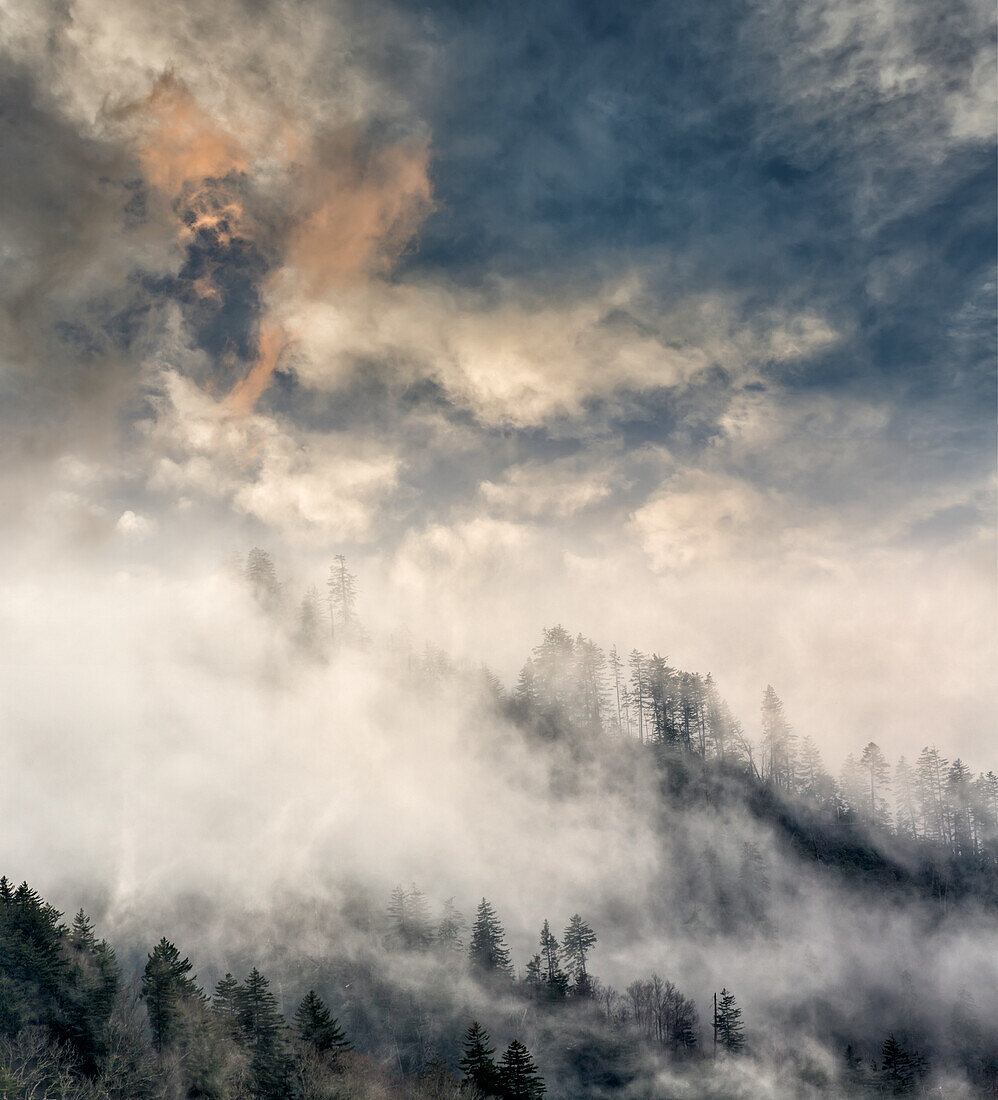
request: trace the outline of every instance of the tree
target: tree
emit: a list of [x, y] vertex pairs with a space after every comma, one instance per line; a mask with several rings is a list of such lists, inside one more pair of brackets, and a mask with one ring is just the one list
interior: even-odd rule
[[420, 949], [430, 945], [433, 937], [426, 900], [422, 892], [413, 883], [408, 890], [399, 885], [393, 889], [388, 908], [388, 912], [393, 924], [394, 933], [399, 943], [407, 949]]
[[284, 1046], [285, 1022], [278, 1008], [276, 999], [270, 991], [269, 982], [254, 966], [236, 994], [236, 1016], [243, 1042], [250, 1054], [254, 1094], [267, 1100], [284, 1096], [287, 1068]]
[[320, 615], [318, 590], [312, 584], [306, 591], [302, 599], [299, 610], [297, 640], [300, 647], [307, 652], [315, 651], [319, 645], [319, 637]]
[[163, 937], [148, 956], [143, 975], [141, 993], [146, 1003], [154, 1046], [157, 1052], [161, 1052], [175, 1042], [182, 1034], [185, 1004], [203, 999], [203, 995], [195, 980], [188, 976], [193, 966], [188, 958], [181, 958], [176, 946]]
[[879, 747], [872, 740], [864, 747], [858, 764], [864, 775], [866, 790], [865, 808], [864, 813], [871, 825], [880, 826], [886, 825], [888, 818], [888, 805], [880, 792], [889, 785], [890, 770], [887, 760]]
[[538, 1100], [547, 1090], [528, 1049], [517, 1040], [513, 1040], [507, 1048], [498, 1066], [498, 1092], [502, 1100]]
[[297, 1038], [321, 1054], [334, 1054], [351, 1049], [351, 1044], [337, 1021], [314, 991], [310, 990], [300, 1003], [294, 1017]]
[[268, 610], [275, 610], [280, 600], [281, 588], [273, 562], [269, 554], [260, 548], [254, 547], [248, 555], [246, 567], [246, 577], [254, 596], [261, 605]]
[[436, 941], [442, 947], [449, 950], [458, 951], [463, 949], [462, 935], [467, 923], [455, 905], [453, 897], [446, 899], [444, 909], [436, 930]]
[[912, 770], [903, 755], [897, 761], [894, 778], [895, 802], [895, 826], [899, 835], [917, 839], [921, 834]]
[[737, 1053], [743, 1049], [744, 1045], [743, 1025], [741, 1021], [741, 1009], [737, 1007], [734, 996], [723, 987], [720, 995], [715, 995], [714, 1030], [715, 1042], [730, 1053]]
[[892, 1032], [881, 1046], [880, 1083], [888, 1094], [903, 1095], [914, 1091], [919, 1069], [924, 1064], [909, 1053], [902, 1043], [898, 1042]]
[[568, 978], [560, 966], [560, 950], [558, 941], [549, 928], [549, 922], [545, 919], [540, 935], [540, 946], [541, 980], [549, 995], [556, 998], [564, 997], [568, 988]]
[[465, 1082], [477, 1090], [484, 1096], [493, 1095], [498, 1085], [498, 1070], [492, 1056], [496, 1051], [490, 1046], [488, 1033], [477, 1021], [473, 1021], [465, 1034], [463, 1042], [463, 1053], [458, 1064], [464, 1075]]
[[238, 1029], [238, 1018], [237, 1014], [239, 985], [238, 980], [228, 971], [224, 977], [217, 982], [211, 1001], [211, 1008], [222, 1020], [228, 1029], [234, 1032]]
[[84, 909], [80, 908], [74, 918], [69, 937], [72, 947], [78, 952], [89, 952], [94, 950], [97, 944], [96, 937], [92, 924]]
[[350, 642], [357, 639], [359, 635], [359, 625], [355, 609], [357, 590], [357, 577], [348, 569], [344, 555], [337, 555], [330, 567], [327, 585], [330, 614], [330, 623], [333, 639]]
[[767, 685], [763, 697], [761, 710], [762, 720], [762, 744], [766, 777], [774, 784], [790, 791], [795, 790], [795, 754], [794, 747], [795, 737], [785, 716], [782, 702], [771, 685]]
[[510, 975], [512, 965], [509, 951], [505, 941], [505, 932], [491, 904], [484, 897], [477, 910], [473, 926], [469, 953], [473, 965], [485, 972], [497, 972]]
[[644, 743], [646, 739], [645, 732], [645, 720], [648, 701], [646, 663], [646, 657], [635, 648], [629, 655], [628, 661], [631, 670], [630, 699], [634, 706], [638, 730], [638, 739], [640, 743]]
[[575, 993], [586, 994], [590, 990], [586, 965], [587, 955], [598, 940], [593, 930], [577, 913], [571, 919], [563, 934], [563, 953], [571, 967], [575, 981]]
[[924, 747], [915, 764], [915, 792], [923, 827], [923, 834], [926, 838], [947, 844], [951, 842], [951, 816], [946, 787], [946, 772], [948, 762], [935, 747]]

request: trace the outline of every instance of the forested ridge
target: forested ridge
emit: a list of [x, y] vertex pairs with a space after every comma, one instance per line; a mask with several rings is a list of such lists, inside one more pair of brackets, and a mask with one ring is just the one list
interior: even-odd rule
[[[693, 990], [669, 975], [669, 956], [650, 972], [630, 972], [615, 986], [600, 978], [601, 947], [615, 937], [613, 910], [534, 914], [535, 947], [513, 949], [503, 914], [517, 892], [464, 901], [436, 896], [434, 883], [401, 883], [383, 897], [359, 887], [328, 908], [307, 893], [275, 899], [269, 923], [242, 932], [226, 951], [191, 950], [170, 929], [173, 900], [163, 907], [164, 927], [148, 927], [142, 946], [108, 943], [83, 908], [70, 921], [29, 885], [0, 880], [0, 1096], [85, 1098], [490, 1097], [498, 1098], [815, 1095], [998, 1095], [998, 1036], [968, 988], [945, 1012], [917, 1002], [909, 972], [888, 973], [855, 1010], [802, 988], [785, 1005], [786, 1038], [774, 1013], [753, 1015], [739, 986], [715, 964]], [[400, 635], [374, 640], [359, 616], [357, 580], [342, 557], [332, 564], [326, 585], [293, 599], [266, 552], [255, 550], [238, 567], [265, 619], [296, 662], [336, 662], [341, 651], [389, 661], [398, 691], [429, 695], [453, 684], [476, 697], [487, 736], [521, 737], [527, 752], [548, 762], [546, 796], [557, 804], [592, 783], [627, 800], [636, 775], [647, 777], [655, 799], [637, 804], [672, 864], [646, 917], [720, 961], [733, 946], [779, 942], [793, 923], [781, 907], [804, 902], [807, 877], [847, 910], [912, 914], [910, 927], [928, 937], [965, 919], [992, 930], [998, 917], [998, 779], [928, 747], [891, 765], [871, 736], [832, 777], [812, 740], [798, 734], [772, 685], [761, 691], [760, 740], [749, 738], [710, 675], [682, 671], [660, 653], [619, 652], [558, 626], [546, 629], [508, 689], [485, 666], [468, 667]]]

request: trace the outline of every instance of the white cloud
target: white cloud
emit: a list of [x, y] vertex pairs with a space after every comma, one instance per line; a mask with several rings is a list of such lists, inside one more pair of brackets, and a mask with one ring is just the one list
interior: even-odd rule
[[763, 363], [809, 357], [833, 345], [840, 337], [827, 321], [814, 313], [786, 314], [775, 312], [744, 321], [738, 301], [711, 294], [673, 302], [653, 301], [640, 278], [628, 277], [609, 284], [597, 292], [563, 300], [531, 296], [528, 290], [501, 285], [489, 293], [451, 292], [439, 287], [377, 285], [340, 294], [334, 302], [273, 304], [300, 352], [299, 377], [307, 386], [336, 390], [368, 359], [390, 364], [402, 380], [428, 376], [440, 384], [455, 403], [469, 409], [484, 424], [531, 428], [561, 417], [581, 417], [592, 399], [611, 399], [624, 390], [643, 391], [684, 386], [717, 365], [734, 374], [754, 377]]
[[391, 499], [397, 489], [400, 460], [379, 443], [350, 433], [295, 433], [274, 418], [258, 414], [238, 414], [224, 401], [217, 401], [176, 373], [166, 372], [155, 418], [146, 423], [147, 459], [151, 467], [149, 485], [154, 490], [185, 498], [195, 495], [228, 501], [236, 511], [252, 515], [291, 539], [313, 536], [345, 540], [368, 538], [375, 530], [379, 512]]

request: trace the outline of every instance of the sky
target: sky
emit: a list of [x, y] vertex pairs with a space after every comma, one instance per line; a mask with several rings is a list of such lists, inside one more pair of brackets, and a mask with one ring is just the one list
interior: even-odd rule
[[[164, 609], [175, 584], [203, 594], [234, 551], [266, 547], [291, 589], [322, 582], [333, 554], [344, 553], [361, 580], [361, 612], [373, 629], [407, 628], [464, 659], [488, 661], [509, 682], [543, 627], [559, 622], [604, 644], [662, 652], [681, 667], [712, 673], [751, 732], [764, 685], [774, 684], [797, 731], [815, 737], [832, 763], [871, 740], [911, 756], [929, 743], [983, 771], [992, 766], [998, 659], [995, 571], [995, 26], [990, 4], [836, 0], [807, 3], [351, 3], [5, 0], [1, 6], [0, 404], [3, 613], [9, 660], [25, 684], [42, 679], [26, 653], [72, 666], [91, 629], [145, 613], [145, 629], [184, 631]], [[76, 632], [51, 650], [18, 646], [38, 625]], [[97, 678], [114, 694], [123, 656], [103, 646]]]

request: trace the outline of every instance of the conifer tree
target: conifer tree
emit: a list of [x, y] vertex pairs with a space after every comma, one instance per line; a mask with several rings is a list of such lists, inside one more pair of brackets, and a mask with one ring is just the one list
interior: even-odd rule
[[455, 905], [453, 897], [446, 899], [444, 909], [436, 930], [436, 941], [442, 947], [449, 950], [459, 951], [463, 949], [462, 935], [466, 925], [465, 920]]
[[795, 776], [796, 755], [794, 747], [795, 737], [784, 713], [783, 704], [771, 685], [767, 685], [763, 697], [761, 710], [762, 722], [762, 742], [765, 774], [769, 781], [789, 791], [795, 790], [796, 781]]
[[913, 1091], [915, 1083], [915, 1070], [911, 1056], [902, 1044], [897, 1041], [892, 1032], [881, 1046], [880, 1082], [888, 1094], [905, 1094]]
[[492, 906], [486, 899], [482, 897], [473, 926], [469, 953], [472, 964], [483, 972], [510, 974], [512, 965], [509, 950], [505, 942], [505, 933], [502, 925]]
[[82, 907], [80, 908], [74, 918], [70, 933], [70, 943], [77, 952], [89, 952], [95, 950], [97, 942], [92, 923]]
[[327, 1007], [314, 991], [310, 990], [300, 1003], [294, 1017], [297, 1038], [322, 1054], [331, 1052], [335, 1054], [350, 1049], [352, 1045], [347, 1039], [337, 1020], [331, 1015]]
[[563, 934], [563, 953], [571, 968], [574, 980], [574, 992], [586, 996], [590, 990], [590, 984], [586, 966], [586, 960], [589, 952], [597, 941], [597, 936], [587, 922], [583, 921], [579, 914], [574, 914]]
[[544, 984], [542, 961], [540, 953], [535, 953], [528, 961], [525, 970], [524, 982], [535, 991], [539, 991]]
[[890, 772], [888, 762], [877, 744], [871, 741], [864, 748], [860, 758], [859, 765], [864, 775], [866, 788], [864, 800], [865, 804], [864, 815], [871, 824], [877, 826], [886, 825], [888, 817], [887, 804], [882, 793], [889, 784]]
[[561, 968], [560, 963], [560, 948], [557, 940], [551, 931], [548, 920], [545, 920], [540, 935], [540, 941], [541, 977], [549, 995], [557, 998], [564, 996], [567, 991], [569, 982], [567, 976]]
[[517, 1040], [513, 1040], [506, 1049], [498, 1066], [498, 1093], [502, 1100], [539, 1100], [547, 1090], [527, 1047]]
[[285, 1095], [287, 1064], [284, 1047], [284, 1020], [278, 1008], [276, 999], [270, 990], [269, 981], [254, 967], [236, 993], [236, 1016], [243, 1042], [250, 1054], [254, 1094], [262, 1100], [275, 1100]]
[[163, 937], [148, 956], [143, 975], [141, 991], [146, 1003], [155, 1050], [161, 1052], [177, 1040], [182, 1032], [185, 1005], [202, 999], [203, 995], [193, 978], [188, 977], [193, 965], [188, 958], [181, 958], [176, 946]]
[[426, 900], [421, 891], [413, 884], [408, 890], [399, 885], [393, 889], [388, 909], [396, 939], [406, 949], [417, 949], [426, 947], [431, 943], [433, 937]]
[[714, 1033], [717, 1043], [730, 1053], [737, 1053], [743, 1049], [745, 1043], [741, 1018], [741, 1009], [737, 1007], [734, 996], [724, 987], [717, 999], [714, 1018]]
[[234, 1030], [238, 1027], [238, 1000], [239, 984], [237, 980], [229, 971], [217, 982], [211, 1001], [211, 1008], [225, 1023], [228, 1027]]
[[477, 1021], [473, 1021], [465, 1035], [463, 1042], [463, 1053], [458, 1063], [466, 1083], [476, 1089], [485, 1097], [494, 1095], [498, 1084], [497, 1068], [493, 1058], [496, 1049], [489, 1046], [489, 1037], [487, 1032]]
[[360, 633], [360, 626], [356, 615], [357, 577], [348, 569], [344, 555], [336, 555], [334, 562], [330, 567], [327, 586], [330, 614], [330, 626], [335, 641], [356, 641]]
[[268, 610], [275, 610], [280, 600], [281, 588], [273, 561], [268, 553], [255, 546], [248, 555], [246, 567], [246, 577], [254, 596], [262, 606]]

